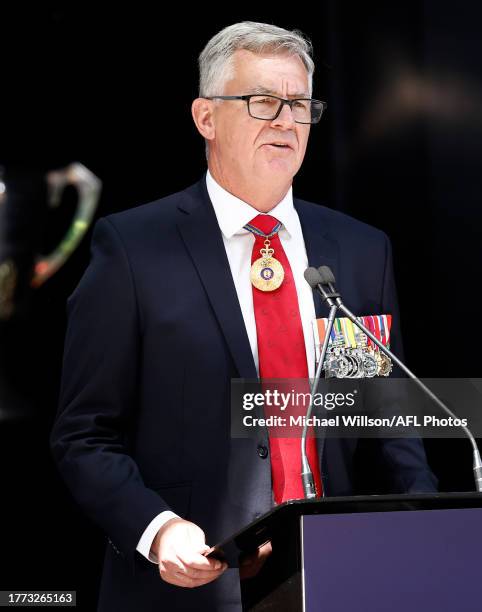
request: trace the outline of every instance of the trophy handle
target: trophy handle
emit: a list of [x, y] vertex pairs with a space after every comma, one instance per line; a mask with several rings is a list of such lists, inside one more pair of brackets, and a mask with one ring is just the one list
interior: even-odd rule
[[35, 262], [33, 277], [30, 284], [37, 289], [49, 278], [58, 271], [78, 246], [89, 227], [97, 207], [102, 186], [101, 180], [79, 162], [75, 162], [60, 170], [52, 171], [47, 174], [48, 196], [48, 203], [50, 207], [57, 207], [61, 202], [62, 196], [66, 186], [71, 185], [78, 190], [78, 205], [72, 223], [58, 246], [49, 255], [38, 255]]

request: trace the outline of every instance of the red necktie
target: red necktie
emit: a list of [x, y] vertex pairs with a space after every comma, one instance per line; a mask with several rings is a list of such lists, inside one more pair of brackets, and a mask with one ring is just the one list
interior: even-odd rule
[[[274, 249], [273, 257], [280, 262], [284, 270], [284, 279], [279, 288], [273, 291], [262, 291], [253, 286], [253, 301], [256, 324], [259, 361], [259, 374], [261, 379], [279, 378], [290, 379], [308, 379], [308, 371], [305, 344], [296, 289], [290, 265], [280, 241], [278, 232], [270, 238], [270, 248]], [[270, 435], [271, 467], [274, 499], [277, 504], [290, 499], [299, 499], [304, 497], [301, 475], [301, 453], [299, 437], [280, 437]], [[322, 489], [315, 438], [310, 435], [307, 440], [307, 455], [313, 474], [318, 495]], [[278, 220], [269, 215], [258, 215], [248, 224], [268, 236], [278, 224]], [[264, 246], [265, 236], [255, 234], [255, 242], [252, 254], [252, 263], [261, 257], [260, 251]]]

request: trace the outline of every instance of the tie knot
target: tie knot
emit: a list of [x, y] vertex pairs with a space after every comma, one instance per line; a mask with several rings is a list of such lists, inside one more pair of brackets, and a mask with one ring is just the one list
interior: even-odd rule
[[275, 229], [277, 225], [281, 225], [278, 220], [274, 217], [269, 215], [263, 214], [265, 215], [260, 214], [251, 220], [248, 225], [255, 228], [264, 234], [268, 235], [272, 233]]

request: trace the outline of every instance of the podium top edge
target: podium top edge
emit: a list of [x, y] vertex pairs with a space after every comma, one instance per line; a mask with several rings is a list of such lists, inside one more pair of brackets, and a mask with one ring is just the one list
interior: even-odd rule
[[270, 512], [286, 506], [291, 506], [299, 504], [314, 504], [354, 503], [369, 502], [367, 503], [386, 502], [398, 502], [432, 500], [446, 501], [457, 500], [482, 500], [482, 493], [474, 492], [454, 492], [422, 493], [390, 494], [371, 495], [349, 496], [334, 496], [311, 499], [296, 499], [288, 500], [270, 510]]
[[474, 492], [453, 492], [449, 493], [426, 493], [329, 497], [314, 499], [301, 499], [289, 500], [276, 506], [222, 542], [213, 547], [213, 554], [222, 556], [230, 548], [234, 548], [238, 551], [253, 549], [270, 539], [275, 531], [283, 528], [290, 521], [296, 520], [303, 516], [312, 515], [380, 512], [445, 510], [471, 508], [482, 508], [482, 493]]

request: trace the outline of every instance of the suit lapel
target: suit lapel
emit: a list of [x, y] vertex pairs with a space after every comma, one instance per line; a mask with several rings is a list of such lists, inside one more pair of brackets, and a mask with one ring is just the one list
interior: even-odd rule
[[222, 237], [212, 205], [209, 199], [204, 178], [189, 190], [189, 196], [178, 206], [183, 214], [178, 224], [180, 234], [197, 270], [228, 346], [240, 377], [255, 379], [257, 374], [244, 322]]
[[[326, 265], [331, 268], [336, 277], [338, 270], [338, 244], [331, 238], [329, 223], [326, 215], [322, 214], [323, 208], [300, 200], [294, 199], [294, 205], [299, 217], [303, 234], [308, 260], [308, 265], [317, 268], [322, 265]], [[329, 309], [323, 304], [318, 292], [314, 292], [314, 300], [316, 316], [318, 318], [328, 316]]]

